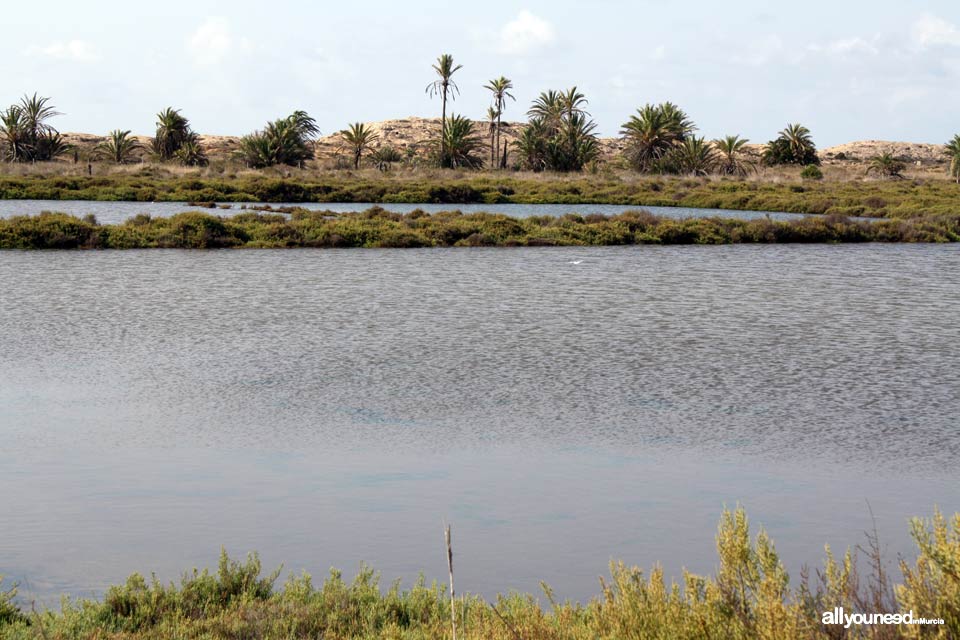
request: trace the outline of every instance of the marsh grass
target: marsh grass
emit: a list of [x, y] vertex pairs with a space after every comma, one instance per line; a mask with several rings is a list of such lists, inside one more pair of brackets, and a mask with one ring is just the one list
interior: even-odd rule
[[615, 216], [574, 214], [520, 218], [488, 213], [464, 214], [456, 210], [429, 214], [419, 209], [404, 215], [376, 206], [356, 214], [284, 208], [289, 214], [248, 210], [231, 217], [221, 217], [199, 212], [187, 212], [160, 219], [141, 214], [119, 224], [101, 225], [94, 219], [49, 212], [0, 220], [0, 249], [97, 249], [184, 248], [188, 249], [313, 247], [320, 248], [386, 248], [510, 246], [596, 246], [650, 244], [809, 243], [838, 242], [951, 242], [960, 240], [960, 215], [939, 215], [869, 222], [836, 215], [816, 216], [787, 221], [710, 218], [676, 219], [656, 216], [642, 210], [625, 212]]
[[[546, 584], [541, 598], [515, 593], [489, 601], [467, 595], [456, 602], [458, 639], [638, 640], [643, 639], [786, 640], [960, 638], [960, 513], [948, 520], [937, 511], [931, 520], [913, 520], [911, 530], [919, 552], [914, 564], [901, 560], [902, 584], [890, 584], [878, 543], [868, 542], [866, 556], [859, 560], [857, 548], [837, 559], [827, 546], [825, 562], [812, 581], [805, 570], [793, 587], [770, 537], [762, 530], [752, 536], [746, 513], [740, 508], [722, 514], [716, 537], [718, 564], [715, 575], [703, 576], [685, 572], [679, 582], [668, 582], [659, 566], [647, 573], [619, 562], [611, 564], [609, 577], [600, 579], [600, 594], [585, 603], [559, 602]], [[27, 615], [12, 607], [13, 614], [0, 618], [0, 639], [77, 638], [117, 639], [362, 638], [426, 639], [451, 637], [452, 600], [442, 583], [427, 584], [422, 576], [406, 591], [396, 582], [383, 590], [379, 575], [365, 565], [351, 583], [334, 569], [319, 587], [306, 572], [290, 576], [279, 590], [275, 586], [280, 570], [264, 577], [256, 554], [239, 563], [222, 552], [217, 572], [190, 571], [175, 585], [133, 574], [125, 584], [110, 588], [101, 600], [63, 600], [61, 610]], [[944, 618], [943, 626], [877, 626], [846, 629], [821, 624], [822, 612], [840, 606], [851, 612], [912, 611], [918, 616]], [[857, 570], [864, 563], [871, 572], [862, 579]]]

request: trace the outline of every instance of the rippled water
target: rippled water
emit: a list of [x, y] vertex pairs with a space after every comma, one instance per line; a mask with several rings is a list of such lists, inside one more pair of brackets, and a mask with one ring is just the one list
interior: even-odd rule
[[259, 548], [267, 562], [322, 575], [330, 565], [351, 571], [367, 560], [388, 578], [444, 575], [441, 518], [454, 523], [460, 589], [489, 595], [512, 588], [534, 591], [543, 577], [563, 596], [582, 598], [597, 592], [596, 578], [611, 557], [648, 567], [658, 560], [675, 576], [682, 566], [706, 573], [715, 565], [712, 537], [721, 508], [739, 501], [769, 530], [792, 571], [819, 561], [824, 542], [840, 548], [861, 542], [871, 504], [891, 556], [910, 553], [906, 517], [960, 509], [960, 393], [960, 252], [956, 246], [868, 245], [385, 250], [1, 252], [0, 376], [0, 572], [22, 582], [27, 593], [96, 593], [135, 569], [172, 578], [187, 566], [212, 564], [221, 543], [236, 554]]
[[[338, 212], [358, 212], [377, 206], [400, 213], [407, 213], [419, 208], [430, 213], [459, 210], [465, 213], [482, 212], [500, 213], [519, 218], [548, 215], [559, 216], [570, 213], [616, 215], [629, 210], [645, 209], [657, 215], [674, 218], [714, 217], [748, 219], [767, 217], [779, 220], [786, 220], [805, 217], [801, 214], [754, 211], [741, 211], [679, 207], [633, 206], [601, 204], [442, 204], [421, 203], [272, 203], [273, 208], [296, 206], [314, 210], [326, 210]], [[55, 211], [81, 216], [93, 213], [101, 224], [115, 224], [142, 213], [158, 217], [167, 217], [190, 210], [197, 210], [185, 203], [169, 202], [144, 203], [140, 202], [120, 202], [37, 200], [0, 200], [0, 219], [19, 215], [35, 215], [43, 211]], [[229, 217], [244, 212], [243, 206], [261, 206], [251, 203], [232, 203], [229, 209], [201, 209], [209, 214]]]

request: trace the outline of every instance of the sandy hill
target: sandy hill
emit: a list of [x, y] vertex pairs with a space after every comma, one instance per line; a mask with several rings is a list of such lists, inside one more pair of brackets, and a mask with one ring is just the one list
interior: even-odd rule
[[[944, 159], [943, 146], [935, 144], [872, 140], [847, 143], [820, 149], [821, 158], [830, 163], [861, 162], [888, 151], [907, 162], [920, 162], [925, 165], [942, 163]], [[429, 153], [440, 130], [440, 118], [410, 117], [366, 123], [379, 133], [379, 138], [372, 146], [376, 148], [389, 145], [405, 156], [423, 157]], [[235, 136], [217, 136], [201, 135], [201, 141], [211, 159], [226, 158], [238, 149], [240, 138]], [[333, 163], [340, 156], [347, 160], [338, 131], [321, 136], [316, 142], [317, 159]], [[80, 156], [86, 158], [105, 137], [84, 133], [64, 133], [64, 139], [77, 148]], [[602, 159], [610, 159], [617, 156], [623, 149], [623, 143], [617, 138], [602, 138], [600, 142]], [[509, 146], [516, 139], [524, 124], [519, 122], [503, 122], [501, 140], [506, 140]], [[149, 155], [150, 137], [136, 136], [144, 148], [137, 154], [145, 158]], [[478, 132], [489, 142], [487, 122], [476, 122]], [[752, 144], [748, 147], [755, 153], [762, 152], [762, 145]]]

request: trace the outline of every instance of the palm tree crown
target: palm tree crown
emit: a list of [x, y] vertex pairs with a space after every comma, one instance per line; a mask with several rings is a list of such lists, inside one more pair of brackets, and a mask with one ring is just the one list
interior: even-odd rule
[[95, 147], [95, 154], [99, 157], [104, 158], [114, 163], [121, 164], [130, 160], [133, 152], [142, 146], [135, 138], [131, 137], [131, 130], [112, 130], [106, 139]]

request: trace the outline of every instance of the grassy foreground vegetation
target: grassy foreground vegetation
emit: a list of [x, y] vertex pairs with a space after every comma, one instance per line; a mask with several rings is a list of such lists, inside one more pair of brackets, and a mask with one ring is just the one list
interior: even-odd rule
[[0, 175], [0, 199], [214, 202], [315, 202], [545, 204], [613, 204], [635, 206], [674, 206], [900, 218], [932, 214], [960, 214], [960, 192], [953, 182], [941, 179], [922, 179], [891, 181], [853, 181], [839, 180], [805, 181], [793, 173], [775, 181], [733, 179], [623, 176], [615, 174], [568, 177], [537, 175], [453, 175], [448, 171], [392, 175], [375, 172], [317, 173], [291, 170], [299, 175], [240, 173], [194, 170], [180, 175], [159, 167], [145, 167], [128, 171], [119, 166], [115, 172], [100, 176], [44, 174]]
[[500, 214], [448, 212], [429, 214], [419, 209], [403, 215], [376, 206], [360, 213], [341, 213], [290, 208], [290, 215], [249, 211], [228, 218], [197, 212], [186, 212], [166, 218], [153, 218], [143, 213], [120, 224], [100, 225], [91, 215], [84, 218], [49, 212], [0, 220], [0, 249], [64, 249], [207, 248], [377, 247], [392, 248], [490, 246], [599, 246], [645, 244], [699, 244], [817, 242], [960, 242], [960, 216], [937, 215], [904, 220], [860, 221], [838, 216], [820, 216], [782, 222], [768, 219], [744, 220], [716, 218], [678, 219], [655, 216], [645, 211], [628, 211], [612, 217], [598, 214], [514, 218]]
[[[668, 583], [658, 566], [649, 573], [612, 562], [610, 579], [601, 579], [601, 594], [586, 603], [558, 602], [549, 587], [543, 585], [546, 607], [532, 595], [514, 594], [490, 602], [470, 595], [453, 601], [458, 638], [508, 640], [556, 639], [585, 640], [669, 639], [772, 640], [958, 638], [960, 629], [960, 513], [949, 520], [937, 512], [931, 520], [913, 519], [910, 529], [919, 551], [915, 563], [900, 560], [902, 583], [891, 583], [875, 537], [869, 537], [865, 559], [850, 551], [837, 559], [827, 546], [825, 563], [811, 578], [805, 571], [794, 588], [771, 540], [763, 530], [753, 537], [743, 509], [723, 512], [715, 539], [719, 562], [714, 576], [684, 574], [681, 583]], [[263, 577], [259, 559], [254, 553], [244, 562], [232, 561], [222, 552], [217, 573], [188, 572], [177, 586], [133, 574], [124, 585], [110, 588], [101, 600], [63, 600], [60, 611], [23, 611], [14, 604], [15, 591], [0, 592], [0, 640], [71, 638], [124, 639], [355, 638], [431, 639], [451, 637], [451, 603], [444, 586], [421, 579], [408, 591], [396, 584], [382, 591], [378, 574], [365, 567], [350, 584], [335, 569], [318, 588], [308, 574], [291, 575], [280, 590], [274, 587], [281, 570]], [[842, 606], [846, 612], [895, 613], [912, 611], [915, 617], [943, 619], [944, 625], [840, 626], [823, 624], [823, 613]], [[863, 559], [871, 568], [868, 576], [857, 573]]]

